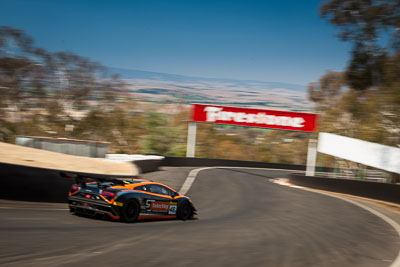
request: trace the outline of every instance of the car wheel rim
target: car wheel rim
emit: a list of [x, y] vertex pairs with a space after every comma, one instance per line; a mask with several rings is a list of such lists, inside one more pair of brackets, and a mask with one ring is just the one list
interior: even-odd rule
[[130, 216], [130, 218], [134, 216], [136, 211], [134, 205], [132, 204], [130, 204], [127, 209], [127, 214], [129, 218]]

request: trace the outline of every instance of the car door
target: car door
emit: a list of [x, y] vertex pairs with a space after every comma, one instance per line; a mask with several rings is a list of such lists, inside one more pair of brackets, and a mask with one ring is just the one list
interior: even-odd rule
[[172, 200], [172, 191], [165, 187], [161, 185], [153, 184], [145, 185], [145, 191], [147, 191], [145, 202], [146, 204], [146, 213], [157, 214], [174, 215], [176, 214], [177, 202]]

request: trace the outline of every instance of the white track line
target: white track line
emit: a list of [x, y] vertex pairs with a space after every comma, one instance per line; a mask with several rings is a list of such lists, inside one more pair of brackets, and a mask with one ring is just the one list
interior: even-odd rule
[[[197, 174], [201, 171], [209, 169], [216, 169], [220, 168], [231, 169], [252, 169], [263, 170], [267, 168], [242, 167], [238, 167], [222, 166], [217, 166], [215, 167], [205, 167], [192, 170], [187, 177], [184, 183], [179, 191], [180, 194], [185, 195], [190, 189], [193, 183], [196, 178]], [[282, 171], [293, 172], [301, 172], [303, 171], [294, 170], [276, 169], [268, 168], [268, 170]]]
[[[386, 222], [390, 225], [397, 231], [399, 237], [400, 239], [400, 226], [398, 223], [387, 216], [376, 210], [372, 208], [357, 202], [348, 198], [319, 191], [309, 190], [305, 188], [299, 188], [306, 191], [313, 192], [325, 195], [343, 200], [362, 208], [366, 210], [385, 221]], [[400, 267], [400, 249], [397, 257], [389, 267]]]
[[[283, 183], [282, 185], [294, 187], [300, 189], [307, 191], [321, 194], [340, 199], [346, 201], [350, 203], [366, 210], [385, 221], [394, 228], [397, 232], [400, 239], [400, 226], [398, 223], [387, 216], [369, 207], [355, 201], [339, 196], [317, 191], [309, 190], [305, 188], [297, 186], [292, 185], [288, 183]], [[257, 168], [235, 167], [224, 167], [206, 167], [192, 170], [189, 174], [184, 183], [179, 191], [180, 194], [184, 195], [188, 192], [196, 178], [197, 174], [201, 171], [209, 169], [226, 168], [254, 169], [277, 170], [293, 172], [292, 170], [277, 169]], [[400, 267], [400, 249], [396, 258], [393, 262], [389, 267]], [[272, 182], [279, 183], [279, 182], [275, 180], [281, 180], [279, 179], [272, 179]]]
[[203, 170], [217, 168], [219, 167], [205, 167], [203, 168], [195, 169], [191, 171], [190, 172], [180, 190], [179, 189], [179, 193], [182, 195], [184, 195], [188, 192], [192, 185], [198, 173]]
[[[387, 216], [376, 210], [372, 208], [355, 201], [348, 198], [319, 191], [310, 190], [306, 188], [298, 186], [295, 186], [287, 182], [281, 180], [284, 180], [282, 179], [273, 179], [272, 182], [285, 186], [293, 187], [307, 191], [325, 195], [343, 200], [366, 210], [385, 221], [386, 222], [394, 228], [397, 232], [400, 239], [400, 226], [398, 223]], [[399, 252], [396, 258], [390, 266], [391, 267], [400, 267], [400, 249]]]

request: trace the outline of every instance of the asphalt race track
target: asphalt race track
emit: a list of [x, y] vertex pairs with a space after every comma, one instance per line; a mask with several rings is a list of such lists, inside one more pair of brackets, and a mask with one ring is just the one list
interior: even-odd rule
[[398, 254], [400, 244], [397, 232], [386, 222], [369, 212], [342, 200], [315, 193], [278, 185], [270, 182], [269, 178], [283, 178], [287, 176], [285, 171], [233, 169], [207, 169], [200, 172], [188, 193], [198, 210], [198, 220], [182, 221], [176, 220], [140, 222], [131, 224], [70, 215], [65, 204], [61, 209], [49, 208], [0, 208], [0, 265], [9, 266], [186, 266], [371, 266], [390, 266]]

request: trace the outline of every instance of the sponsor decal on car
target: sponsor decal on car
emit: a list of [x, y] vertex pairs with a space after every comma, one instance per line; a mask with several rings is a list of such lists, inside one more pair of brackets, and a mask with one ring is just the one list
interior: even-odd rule
[[168, 203], [168, 202], [159, 201], [151, 200], [147, 200], [146, 203], [146, 207], [147, 211], [156, 212], [166, 212], [170, 215], [174, 215], [176, 214], [177, 206], [177, 202], [172, 202], [172, 201]]
[[150, 210], [153, 211], [160, 211], [164, 212], [168, 211], [169, 207], [169, 204], [164, 202], [161, 202], [155, 201], [151, 203]]

